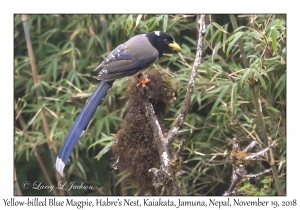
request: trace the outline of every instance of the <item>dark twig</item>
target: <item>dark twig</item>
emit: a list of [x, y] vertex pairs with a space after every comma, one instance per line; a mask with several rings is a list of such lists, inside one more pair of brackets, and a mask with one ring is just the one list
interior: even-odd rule
[[183, 138], [180, 143], [177, 152], [176, 150], [176, 155], [180, 156], [182, 151], [184, 148], [185, 141]]
[[254, 147], [254, 146], [258, 144], [257, 141], [253, 141], [243, 150], [241, 150], [239, 146], [237, 138], [233, 138], [233, 148], [230, 157], [232, 165], [232, 175], [231, 184], [228, 190], [222, 195], [226, 196], [230, 195], [234, 193], [239, 190], [236, 187], [239, 182], [243, 179], [248, 178], [254, 178], [262, 176], [264, 174], [269, 173], [272, 169], [270, 168], [256, 174], [247, 174], [246, 168], [247, 164], [249, 164], [250, 161], [255, 159], [259, 156], [261, 156], [265, 154], [271, 148], [276, 146], [276, 142], [274, 141], [267, 147], [256, 153], [247, 154], [249, 153], [246, 153]]
[[250, 160], [255, 158], [259, 156], [263, 156], [264, 153], [270, 150], [270, 148], [272, 148], [276, 146], [276, 142], [274, 140], [269, 146], [260, 151], [256, 153], [253, 153], [247, 156], [246, 159], [246, 160]]
[[[44, 175], [49, 186], [54, 186], [48, 174], [43, 162], [42, 161], [39, 154], [38, 154], [36, 150], [34, 150], [34, 154], [42, 171]], [[54, 188], [53, 187], [52, 194], [56, 196], [58, 195], [56, 189]]]
[[267, 169], [259, 173], [255, 174], [247, 174], [247, 172], [244, 165], [239, 165], [239, 167], [235, 169], [232, 170], [232, 179], [231, 184], [228, 190], [224, 194], [224, 196], [228, 196], [232, 194], [233, 192], [237, 190], [236, 187], [236, 186], [242, 179], [249, 178], [256, 178], [262, 176], [262, 175], [270, 172], [271, 170], [272, 169]]
[[16, 172], [16, 169], [14, 165], [14, 196], [22, 196], [22, 193], [18, 183]]

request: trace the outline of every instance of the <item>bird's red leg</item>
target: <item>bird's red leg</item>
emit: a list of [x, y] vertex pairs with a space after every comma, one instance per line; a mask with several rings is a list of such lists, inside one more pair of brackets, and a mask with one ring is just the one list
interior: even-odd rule
[[150, 82], [151, 80], [147, 78], [140, 79], [137, 77], [134, 78], [138, 81], [136, 82], [138, 82], [136, 86], [138, 86], [142, 84], [146, 84]]

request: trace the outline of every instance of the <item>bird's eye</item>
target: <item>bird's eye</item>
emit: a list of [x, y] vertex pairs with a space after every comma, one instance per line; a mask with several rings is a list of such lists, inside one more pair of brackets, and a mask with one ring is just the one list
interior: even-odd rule
[[164, 42], [166, 43], [170, 42], [166, 39], [164, 39]]

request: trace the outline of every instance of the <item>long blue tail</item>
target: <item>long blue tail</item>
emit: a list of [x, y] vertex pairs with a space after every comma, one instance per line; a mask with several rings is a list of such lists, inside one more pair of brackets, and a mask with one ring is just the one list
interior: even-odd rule
[[72, 151], [81, 135], [88, 125], [91, 119], [99, 105], [101, 104], [108, 91], [112, 86], [114, 81], [108, 81], [110, 82], [104, 81], [102, 80], [96, 89], [87, 101], [84, 107], [81, 112], [77, 118], [66, 139], [62, 147], [56, 160], [56, 169], [63, 177], [63, 170], [70, 156]]

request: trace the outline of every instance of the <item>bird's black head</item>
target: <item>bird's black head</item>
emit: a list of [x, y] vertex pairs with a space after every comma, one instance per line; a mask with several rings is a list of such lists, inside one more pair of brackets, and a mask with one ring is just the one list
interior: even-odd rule
[[146, 34], [146, 36], [151, 44], [157, 49], [159, 53], [159, 57], [161, 57], [163, 53], [164, 52], [170, 48], [178, 49], [179, 50], [181, 49], [178, 44], [176, 44], [172, 36], [164, 32], [160, 31], [154, 31]]

